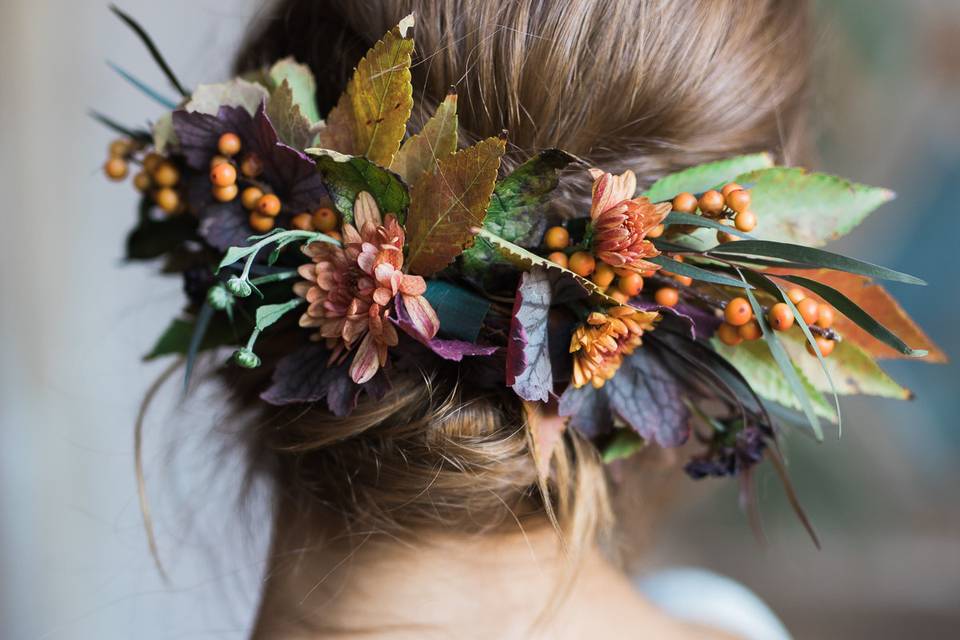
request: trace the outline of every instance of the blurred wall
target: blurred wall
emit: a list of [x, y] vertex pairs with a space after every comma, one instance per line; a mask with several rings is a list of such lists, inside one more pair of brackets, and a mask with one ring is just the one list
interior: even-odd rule
[[[137, 200], [129, 187], [108, 184], [98, 174], [111, 135], [84, 115], [92, 107], [125, 122], [141, 122], [161, 111], [103, 65], [109, 58], [160, 89], [166, 84], [136, 39], [96, 0], [5, 0], [0, 8], [0, 55], [5, 64], [0, 96], [0, 184], [4, 197], [0, 389], [0, 638], [241, 638], [253, 613], [264, 548], [262, 502], [252, 501], [240, 526], [236, 499], [237, 459], [221, 449], [219, 435], [230, 428], [200, 401], [183, 404], [174, 380], [162, 393], [147, 423], [147, 481], [169, 584], [163, 583], [147, 552], [133, 472], [132, 425], [141, 396], [166, 364], [138, 361], [181, 303], [179, 284], [156, 275], [151, 266], [121, 265], [123, 239]], [[691, 489], [690, 502], [672, 517], [649, 564], [700, 564], [734, 576], [766, 597], [800, 638], [949, 638], [960, 622], [960, 505], [955, 494], [960, 438], [957, 364], [936, 367], [899, 362], [889, 370], [918, 393], [918, 403], [847, 400], [845, 438], [817, 445], [795, 437], [788, 448], [795, 482], [825, 544], [822, 552], [813, 550], [769, 474], [760, 478], [769, 544], [757, 544], [735, 506], [734, 486], [702, 483]], [[954, 193], [960, 178], [960, 4], [952, 0], [840, 0], [822, 3], [823, 25], [815, 123], [824, 169], [895, 189], [900, 195], [842, 245], [856, 255], [916, 273], [932, 283], [927, 289], [900, 287], [894, 291], [952, 357], [960, 354], [956, 328], [960, 298], [951, 265], [960, 217]], [[146, 25], [186, 85], [224, 77], [236, 40], [261, 3], [202, 0], [125, 1], [122, 6]]]

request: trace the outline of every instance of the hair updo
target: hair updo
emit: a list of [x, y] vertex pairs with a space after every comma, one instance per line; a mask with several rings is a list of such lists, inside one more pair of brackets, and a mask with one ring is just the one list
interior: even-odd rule
[[[452, 87], [457, 92], [462, 144], [508, 131], [509, 149], [504, 161], [508, 169], [542, 148], [559, 147], [609, 171], [635, 170], [642, 185], [672, 170], [739, 153], [769, 150], [782, 157], [795, 157], [800, 139], [803, 97], [808, 74], [808, 5], [800, 0], [384, 0], [282, 0], [260, 17], [236, 61], [237, 72], [249, 71], [288, 55], [311, 66], [316, 78], [320, 113], [331, 110], [362, 55], [407, 13], [416, 13], [413, 77], [415, 109], [411, 124], [416, 131]], [[589, 541], [611, 519], [604, 471], [594, 447], [569, 430], [554, 451], [548, 474], [538, 474], [527, 430], [528, 415], [512, 391], [471, 388], [468, 364], [446, 363], [434, 370], [391, 372], [392, 389], [380, 402], [365, 397], [350, 417], [335, 418], [322, 407], [262, 410], [251, 432], [252, 450], [276, 478], [278, 495], [300, 513], [333, 512], [350, 528], [404, 533], [428, 526], [467, 532], [493, 530], [507, 522], [547, 513], [575, 547]], [[250, 388], [237, 397], [257, 398]]]

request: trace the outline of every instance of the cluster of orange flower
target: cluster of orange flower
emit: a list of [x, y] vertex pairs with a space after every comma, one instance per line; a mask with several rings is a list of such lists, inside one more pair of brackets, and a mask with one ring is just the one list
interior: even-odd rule
[[573, 385], [579, 389], [589, 383], [598, 388], [615, 375], [621, 364], [624, 356], [629, 355], [641, 344], [643, 332], [653, 330], [653, 323], [659, 315], [655, 312], [647, 312], [625, 305], [607, 308], [604, 312], [591, 312], [585, 323], [575, 330], [571, 340], [570, 351], [573, 355]]
[[187, 210], [178, 188], [181, 176], [180, 171], [176, 164], [153, 151], [145, 154], [138, 160], [137, 155], [144, 147], [135, 140], [122, 138], [112, 141], [109, 147], [109, 157], [102, 168], [109, 179], [116, 181], [122, 181], [128, 176], [130, 163], [139, 163], [142, 169], [133, 176], [133, 185], [139, 191], [148, 195], [157, 206], [168, 214], [179, 214]]

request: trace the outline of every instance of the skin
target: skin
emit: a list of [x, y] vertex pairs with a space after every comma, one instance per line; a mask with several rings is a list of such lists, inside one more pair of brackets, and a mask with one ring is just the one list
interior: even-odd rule
[[[522, 532], [488, 533], [472, 536], [435, 533], [414, 535], [411, 542], [384, 535], [325, 535], [318, 544], [318, 527], [295, 520], [281, 509], [277, 520], [271, 556], [253, 639], [289, 640], [350, 639], [398, 640], [443, 638], [480, 639], [656, 638], [662, 640], [731, 638], [708, 629], [688, 625], [664, 615], [638, 594], [622, 574], [594, 548], [587, 551], [571, 580], [570, 567], [552, 529], [544, 523], [527, 524]], [[567, 592], [557, 586], [569, 585]]]

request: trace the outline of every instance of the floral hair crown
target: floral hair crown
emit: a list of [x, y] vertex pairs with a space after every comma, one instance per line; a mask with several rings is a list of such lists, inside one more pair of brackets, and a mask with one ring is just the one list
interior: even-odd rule
[[[118, 68], [120, 74], [167, 107], [149, 131], [125, 128], [97, 113], [96, 117], [125, 136], [111, 144], [105, 174], [119, 181], [137, 164], [133, 184], [142, 194], [138, 223], [127, 239], [130, 260], [163, 258], [165, 271], [182, 273], [188, 304], [146, 357], [186, 354], [188, 375], [199, 351], [235, 344], [233, 363], [246, 368], [262, 367], [255, 343], [266, 333], [285, 337], [286, 353], [273, 364], [272, 382], [259, 397], [273, 405], [324, 402], [334, 415], [348, 415], [362, 393], [378, 397], [389, 388], [393, 367], [428, 368], [446, 360], [480, 364], [472, 384], [511, 389], [525, 402], [556, 401], [569, 426], [596, 442], [607, 462], [628, 456], [648, 443], [674, 448], [694, 436], [703, 446], [685, 468], [694, 478], [745, 473], [766, 454], [774, 460], [782, 426], [794, 426], [822, 438], [821, 420], [839, 422], [838, 394], [862, 393], [901, 398], [911, 396], [880, 369], [875, 360], [907, 356], [942, 362], [943, 355], [874, 279], [923, 285], [916, 277], [816, 248], [851, 229], [893, 194], [832, 176], [772, 165], [770, 154], [746, 155], [692, 167], [661, 178], [640, 193], [632, 171], [614, 176], [558, 149], [542, 150], [504, 177], [499, 174], [506, 139], [493, 137], [459, 149], [456, 94], [447, 96], [418, 133], [407, 132], [413, 105], [411, 73], [413, 15], [388, 32], [358, 64], [337, 105], [321, 120], [315, 101], [315, 80], [308, 68], [288, 58], [258, 72], [186, 92], [138, 24], [116, 11], [143, 39], [181, 98], [176, 104]], [[564, 220], [547, 208], [563, 174], [588, 170], [593, 182], [591, 206]]]

